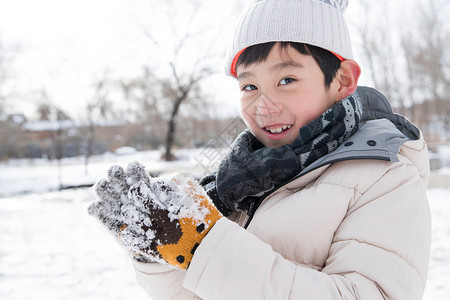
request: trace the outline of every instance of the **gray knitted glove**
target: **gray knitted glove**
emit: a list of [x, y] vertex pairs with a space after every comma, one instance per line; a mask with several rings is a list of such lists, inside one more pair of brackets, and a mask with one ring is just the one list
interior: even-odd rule
[[[140, 183], [150, 184], [150, 177], [146, 172], [144, 166], [137, 162], [133, 162], [128, 165], [126, 173], [121, 166], [112, 166], [108, 171], [108, 179], [103, 179], [97, 182], [94, 186], [94, 191], [98, 199], [88, 207], [88, 212], [100, 220], [108, 230], [110, 232], [116, 237], [125, 226], [122, 211], [124, 205], [131, 202], [131, 201], [128, 195], [131, 186]], [[134, 258], [140, 261], [151, 262], [148, 260], [144, 259], [139, 255], [135, 255]]]

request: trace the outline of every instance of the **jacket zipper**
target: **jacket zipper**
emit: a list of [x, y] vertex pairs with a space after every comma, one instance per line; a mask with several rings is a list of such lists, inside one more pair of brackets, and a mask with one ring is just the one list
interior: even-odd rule
[[[250, 205], [249, 209], [247, 211], [248, 218], [244, 226], [244, 229], [248, 229], [247, 228], [252, 220], [257, 207], [256, 204], [256, 202], [252, 202]], [[259, 202], [262, 200], [257, 201]]]

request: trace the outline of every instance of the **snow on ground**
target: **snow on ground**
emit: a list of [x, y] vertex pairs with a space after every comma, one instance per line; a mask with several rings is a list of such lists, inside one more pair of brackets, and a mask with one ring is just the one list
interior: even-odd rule
[[448, 283], [450, 282], [450, 196], [450, 188], [438, 188], [436, 189], [429, 189], [427, 193], [432, 215], [432, 240], [431, 259], [429, 267], [427, 286], [424, 299], [439, 299], [446, 300], [450, 299], [450, 287]]
[[32, 193], [38, 193], [59, 190], [60, 185], [65, 186], [69, 186], [95, 183], [100, 178], [104, 178], [109, 167], [113, 164], [119, 164], [125, 168], [130, 161], [138, 161], [145, 165], [150, 171], [156, 174], [164, 173], [173, 173], [179, 170], [183, 172], [192, 172], [198, 174], [205, 173], [206, 168], [205, 159], [205, 154], [203, 150], [177, 150], [178, 161], [170, 162], [164, 162], [159, 159], [161, 155], [160, 151], [150, 151], [131, 153], [124, 155], [117, 155], [110, 153], [103, 155], [91, 157], [86, 171], [83, 157], [68, 158], [62, 159], [60, 168], [56, 162], [43, 159], [33, 159], [13, 160], [6, 163], [0, 163], [0, 198]]
[[[133, 270], [126, 253], [97, 220], [87, 214], [86, 208], [93, 199], [92, 188], [83, 188], [57, 191], [59, 185], [56, 165], [47, 161], [13, 161], [7, 164], [0, 164], [0, 299], [16, 300], [31, 299], [59, 300], [64, 299], [137, 299], [149, 299], [135, 281]], [[424, 299], [429, 300], [450, 299], [450, 218], [450, 188], [433, 188], [428, 190], [429, 201], [433, 219], [433, 239], [428, 281]], [[180, 161], [168, 163], [158, 161], [159, 151], [150, 151], [118, 156], [110, 155], [93, 158], [86, 175], [81, 158], [64, 159], [61, 175], [63, 185], [88, 184], [106, 175], [106, 171], [114, 162], [126, 166], [127, 161], [136, 160], [141, 161], [154, 173], [182, 171], [200, 173], [205, 170], [195, 164], [202, 153], [198, 151], [179, 151]]]
[[143, 291], [136, 283], [131, 265], [125, 252], [96, 220], [87, 214], [86, 208], [92, 197], [90, 189], [68, 190], [66, 191], [31, 195], [15, 198], [0, 199], [0, 299], [18, 300], [33, 299], [128, 299], [148, 299]]

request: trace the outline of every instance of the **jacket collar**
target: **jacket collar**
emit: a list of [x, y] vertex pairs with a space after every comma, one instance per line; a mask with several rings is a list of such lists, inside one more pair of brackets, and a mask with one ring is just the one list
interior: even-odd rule
[[365, 121], [381, 119], [386, 119], [393, 123], [398, 130], [411, 140], [418, 140], [420, 137], [420, 133], [419, 129], [404, 117], [400, 115], [393, 113], [391, 106], [389, 102], [386, 97], [376, 90], [372, 88], [366, 87], [358, 87], [357, 91], [360, 97], [363, 108], [363, 115], [361, 121]]
[[363, 108], [363, 115], [359, 130], [334, 151], [320, 158], [306, 168], [295, 177], [297, 178], [314, 170], [323, 166], [339, 161], [361, 159], [375, 159], [395, 162], [399, 161], [397, 155], [401, 146], [406, 142], [410, 140], [417, 140], [420, 136], [420, 131], [410, 122], [404, 117], [393, 113], [392, 109], [387, 99], [380, 93], [374, 89], [366, 87], [358, 87], [357, 91], [361, 99], [361, 103]]

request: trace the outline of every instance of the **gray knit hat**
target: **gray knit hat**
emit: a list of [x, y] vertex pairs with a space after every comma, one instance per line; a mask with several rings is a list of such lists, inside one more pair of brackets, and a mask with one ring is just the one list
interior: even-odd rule
[[350, 39], [343, 13], [347, 7], [349, 0], [253, 0], [249, 6], [245, 9], [238, 22], [237, 27], [226, 56], [226, 74], [235, 76], [235, 64], [240, 54], [249, 46], [269, 42], [293, 42], [304, 43], [320, 47], [330, 51], [346, 59], [352, 59], [353, 57]]

